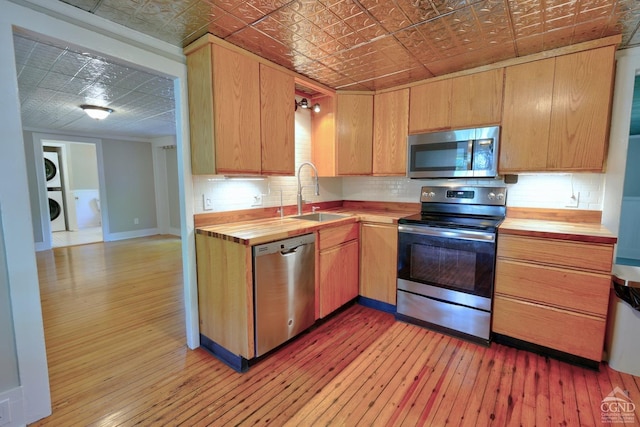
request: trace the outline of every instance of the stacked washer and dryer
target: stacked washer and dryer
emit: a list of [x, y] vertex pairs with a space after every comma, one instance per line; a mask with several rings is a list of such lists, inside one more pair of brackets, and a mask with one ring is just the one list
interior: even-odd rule
[[53, 232], [66, 230], [65, 209], [64, 196], [62, 186], [61, 170], [60, 165], [59, 156], [57, 151], [43, 151], [44, 159], [45, 174], [48, 198], [49, 209], [51, 224], [51, 229]]

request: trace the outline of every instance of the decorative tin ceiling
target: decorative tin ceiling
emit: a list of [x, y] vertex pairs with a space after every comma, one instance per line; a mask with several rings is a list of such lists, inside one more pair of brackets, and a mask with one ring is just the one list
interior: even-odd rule
[[[22, 121], [24, 128], [53, 130], [91, 134], [102, 133], [115, 136], [140, 137], [144, 138], [171, 135], [175, 134], [175, 109], [173, 80], [145, 71], [118, 64], [113, 61], [44, 39], [14, 34], [14, 44]], [[81, 103], [112, 108], [114, 112], [105, 120], [97, 121], [88, 117], [80, 107]]]
[[640, 15], [640, 0], [321, 0], [59, 0], [94, 14], [178, 46], [183, 47], [208, 32], [333, 88], [349, 90], [376, 90], [555, 48], [617, 34], [623, 34], [622, 48], [640, 44], [640, 36], [637, 32]]

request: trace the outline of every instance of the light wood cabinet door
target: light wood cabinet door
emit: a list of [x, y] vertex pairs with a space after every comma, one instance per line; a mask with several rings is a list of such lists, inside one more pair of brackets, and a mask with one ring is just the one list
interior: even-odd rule
[[196, 234], [195, 239], [196, 243], [197, 263], [198, 295], [200, 333], [234, 354], [250, 359], [255, 356], [254, 336], [252, 258], [251, 247], [222, 239]]
[[548, 139], [552, 105], [555, 58], [543, 60], [508, 67], [505, 72], [504, 105], [499, 163], [500, 172], [516, 172], [524, 170], [545, 170], [547, 166]]
[[216, 163], [217, 173], [244, 173], [257, 174], [261, 173], [260, 120], [260, 88], [259, 63], [250, 58], [217, 45], [213, 45], [214, 64], [213, 69], [213, 89], [214, 112]]
[[360, 295], [369, 298], [396, 306], [397, 252], [397, 238], [398, 234], [396, 225], [382, 224], [362, 223], [360, 237]]
[[373, 175], [391, 176], [396, 175], [406, 176], [407, 137], [408, 133], [409, 101], [409, 88], [374, 96], [374, 102], [373, 160]]
[[319, 176], [326, 177], [332, 177], [336, 176], [336, 151], [335, 147], [336, 137], [336, 126], [335, 122], [336, 100], [334, 96], [326, 96], [312, 100], [318, 103], [321, 109], [319, 113], [313, 113], [311, 119], [312, 161], [318, 170]]
[[416, 86], [410, 88], [409, 130], [409, 134], [441, 129], [450, 127], [451, 119], [451, 101], [452, 79], [446, 79], [433, 82], [429, 82]]
[[192, 174], [216, 174], [213, 111], [212, 53], [212, 45], [207, 45], [202, 48], [188, 55], [187, 60], [188, 77], [187, 81], [188, 91], [191, 155]]
[[358, 295], [358, 267], [359, 249], [358, 240], [352, 240], [347, 242], [320, 252], [319, 258], [320, 268], [320, 283], [319, 287], [320, 309], [320, 317], [324, 317], [337, 309]]
[[501, 120], [503, 91], [503, 82], [504, 68], [492, 70], [454, 78], [452, 80], [451, 96], [452, 100], [451, 107], [451, 128], [458, 128], [471, 127], [492, 124], [499, 124]]
[[494, 332], [595, 361], [600, 361], [602, 357], [606, 320], [602, 318], [541, 305], [498, 295], [494, 298], [493, 321], [492, 328]]
[[548, 170], [559, 170], [602, 171], [608, 145], [608, 140], [613, 82], [615, 46], [611, 46], [582, 52], [556, 58], [555, 79], [549, 141]]
[[295, 97], [295, 84], [293, 76], [260, 63], [261, 143], [261, 171], [263, 175], [295, 175], [295, 129], [293, 101]]
[[373, 120], [373, 95], [359, 94], [337, 94], [337, 101], [336, 123], [337, 131], [337, 144], [336, 151], [337, 175], [371, 175], [372, 171]]

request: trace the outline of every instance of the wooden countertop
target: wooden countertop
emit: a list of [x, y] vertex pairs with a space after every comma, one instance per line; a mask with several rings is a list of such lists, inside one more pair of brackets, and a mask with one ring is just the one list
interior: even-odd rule
[[601, 224], [597, 223], [578, 223], [554, 221], [514, 218], [507, 217], [499, 228], [499, 234], [506, 234], [548, 238], [585, 242], [609, 244], [613, 244], [617, 242], [617, 237]]
[[292, 216], [260, 219], [196, 227], [196, 234], [204, 235], [223, 239], [246, 245], [255, 245], [283, 239], [303, 234], [312, 233], [322, 228], [337, 226], [361, 221], [391, 224], [396, 224], [399, 218], [412, 214], [413, 212], [398, 212], [383, 210], [361, 210], [342, 208], [327, 210], [318, 211], [320, 212], [345, 215], [345, 218], [321, 222], [297, 219]]

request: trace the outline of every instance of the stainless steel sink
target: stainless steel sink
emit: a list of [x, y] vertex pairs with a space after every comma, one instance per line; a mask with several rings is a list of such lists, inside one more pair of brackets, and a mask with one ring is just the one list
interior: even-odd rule
[[295, 219], [322, 222], [336, 220], [340, 219], [347, 218], [347, 215], [334, 214], [330, 213], [319, 212], [313, 213], [296, 216], [292, 217]]

